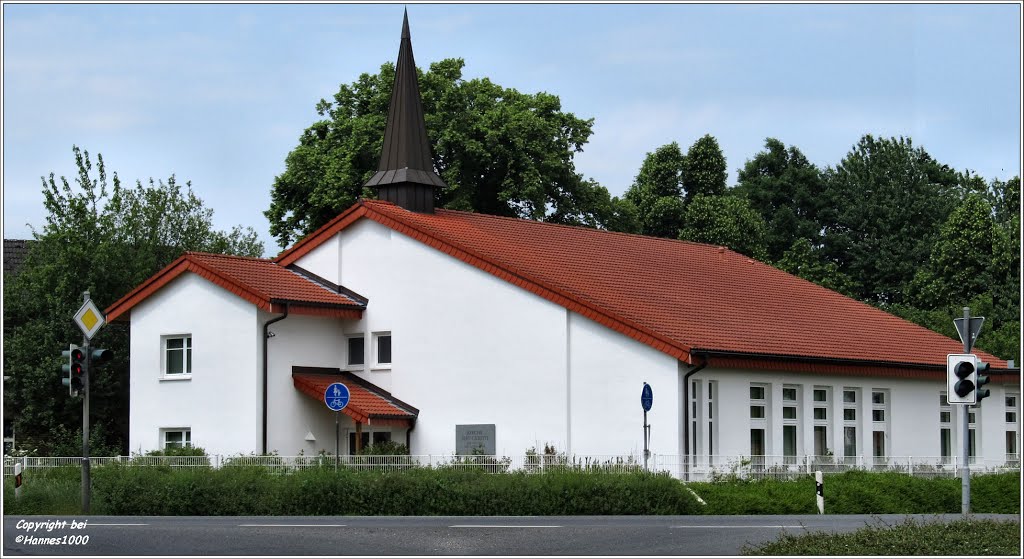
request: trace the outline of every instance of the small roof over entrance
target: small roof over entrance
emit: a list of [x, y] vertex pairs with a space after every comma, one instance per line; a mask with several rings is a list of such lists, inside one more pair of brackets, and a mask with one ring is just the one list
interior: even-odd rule
[[338, 369], [295, 366], [292, 373], [293, 383], [296, 389], [324, 405], [324, 393], [331, 384], [337, 382], [344, 383], [350, 390], [350, 399], [348, 405], [340, 411], [358, 423], [379, 426], [389, 426], [411, 428], [415, 423], [419, 410], [395, 398], [387, 391], [351, 373]]

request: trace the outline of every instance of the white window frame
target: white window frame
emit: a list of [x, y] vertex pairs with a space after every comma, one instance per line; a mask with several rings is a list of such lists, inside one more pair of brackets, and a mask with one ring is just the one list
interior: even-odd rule
[[[784, 463], [789, 464], [795, 464], [797, 458], [802, 452], [802, 431], [801, 427], [802, 409], [802, 385], [794, 385], [784, 384], [781, 391], [782, 407], [783, 443], [782, 451]], [[792, 428], [794, 434], [793, 455], [785, 455], [785, 432], [787, 426]], [[791, 407], [794, 411], [794, 417], [790, 418], [785, 417], [785, 410]], [[786, 399], [786, 391], [793, 391], [793, 399]]]
[[[1006, 435], [1012, 434], [1014, 447], [1015, 452], [1009, 452], [1010, 449], [1005, 447], [1008, 437], [1004, 441], [1004, 449], [1006, 452], [1005, 460], [1009, 463], [1019, 465], [1021, 452], [1020, 447], [1021, 440], [1020, 425], [1021, 420], [1020, 415], [1021, 406], [1020, 393], [1007, 391], [1004, 395], [1004, 413], [1005, 431]], [[1013, 405], [1011, 406], [1008, 401], [1013, 398]], [[1010, 421], [1011, 417], [1012, 413], [1012, 421]]]
[[[849, 464], [855, 463], [857, 456], [863, 454], [862, 444], [860, 439], [862, 435], [859, 425], [863, 415], [860, 411], [862, 400], [863, 402], [862, 391], [859, 387], [842, 387], [840, 391], [840, 397], [842, 405], [843, 415], [841, 419], [843, 428], [843, 457], [845, 462]], [[846, 435], [847, 429], [853, 429], [853, 433], [854, 455], [847, 455]], [[854, 410], [854, 419], [851, 420], [846, 418], [846, 410]], [[846, 392], [852, 392], [854, 395], [854, 402], [848, 402], [846, 398]]]
[[[172, 427], [170, 428], [160, 428], [160, 446], [161, 450], [169, 448], [184, 448], [193, 446], [191, 438], [191, 427]], [[168, 435], [172, 433], [180, 433], [182, 436], [181, 447], [168, 447]]]
[[[178, 334], [169, 334], [161, 336], [160, 349], [160, 371], [162, 380], [187, 380], [192, 378], [193, 373], [192, 360], [193, 355], [192, 333], [180, 333]], [[175, 373], [169, 372], [169, 351], [182, 351], [182, 365], [183, 371], [179, 373]], [[168, 349], [168, 341], [179, 339], [183, 340], [182, 348]]]
[[[939, 422], [940, 428], [939, 453], [940, 459], [943, 464], [948, 464], [952, 462], [954, 456], [959, 455], [956, 451], [956, 429], [953, 428], [953, 419], [952, 407], [948, 400], [946, 391], [941, 391], [939, 405]], [[942, 441], [943, 431], [947, 431], [949, 439], [948, 451], [948, 455], [943, 455]], [[943, 420], [944, 416], [946, 420]]]
[[[393, 337], [391, 331], [378, 331], [372, 333], [371, 337], [372, 341], [372, 369], [377, 370], [391, 370], [394, 357], [393, 352], [394, 348], [393, 341]], [[392, 353], [390, 362], [379, 362], [379, 341], [382, 337], [386, 337], [390, 338], [392, 345]], [[364, 361], [365, 359], [365, 344], [364, 346]]]
[[[827, 386], [816, 385], [812, 387], [812, 411], [811, 415], [813, 427], [825, 427], [825, 454], [821, 456], [828, 456], [829, 451], [833, 453], [832, 448], [833, 442], [831, 438], [833, 431], [831, 423], [833, 414], [832, 403], [832, 386]], [[825, 419], [819, 419], [815, 417], [815, 409], [825, 409]], [[825, 399], [821, 401], [814, 400], [815, 391], [823, 391], [825, 394]]]
[[[871, 407], [872, 457], [876, 465], [887, 463], [890, 452], [891, 437], [889, 427], [891, 390], [882, 388], [871, 388]], [[875, 456], [874, 432], [882, 432], [884, 437], [883, 441], [882, 456]], [[875, 403], [875, 394], [881, 394], [882, 398], [882, 403]], [[882, 420], [878, 421], [875, 419], [876, 411], [881, 412]]]
[[772, 385], [769, 383], [750, 383], [749, 388], [758, 388], [761, 390], [762, 398], [755, 398], [750, 394], [748, 409], [754, 406], [760, 406], [763, 410], [763, 416], [759, 418], [752, 418], [748, 410], [748, 417], [750, 422], [749, 431], [762, 430], [764, 434], [763, 449], [764, 455], [760, 455], [758, 459], [759, 464], [755, 463], [756, 466], [763, 466], [767, 456], [770, 456], [772, 452], [772, 441], [769, 418], [771, 417], [772, 409], [771, 405]]

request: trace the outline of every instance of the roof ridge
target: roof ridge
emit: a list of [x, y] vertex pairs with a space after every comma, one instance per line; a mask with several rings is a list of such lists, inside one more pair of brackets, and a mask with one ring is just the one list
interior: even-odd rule
[[[678, 243], [714, 249], [722, 248], [746, 258], [753, 258], [748, 256], [740, 254], [726, 246], [687, 240], [675, 239], [632, 233], [613, 231], [582, 225], [572, 225], [508, 216], [500, 216], [476, 212], [439, 208], [435, 210], [435, 214], [442, 214], [449, 213], [463, 215], [470, 215], [485, 218], [537, 224], [546, 226], [564, 228], [575, 230], [592, 231], [597, 233], [638, 238], [662, 242]], [[396, 204], [380, 200], [365, 200], [364, 202], [370, 204], [383, 204], [400, 209], [404, 209]]]
[[268, 262], [276, 264], [272, 259], [261, 257], [255, 257], [220, 253], [216, 253], [201, 251], [184, 251], [184, 255], [204, 256], [208, 256], [232, 259], [259, 261]]

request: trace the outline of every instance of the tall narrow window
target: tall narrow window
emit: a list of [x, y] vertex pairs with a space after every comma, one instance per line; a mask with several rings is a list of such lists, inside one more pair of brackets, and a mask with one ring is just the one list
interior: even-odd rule
[[1019, 466], [1020, 462], [1019, 449], [1019, 428], [1018, 424], [1019, 416], [1018, 410], [1019, 406], [1019, 394], [1011, 393], [1005, 395], [1004, 401], [1005, 409], [1005, 445], [1006, 461], [1008, 465], [1015, 466]]
[[890, 393], [887, 389], [872, 389], [871, 393], [872, 419], [872, 454], [876, 467], [887, 463], [887, 443], [889, 428], [888, 418]]
[[858, 450], [857, 437], [858, 415], [859, 389], [851, 388], [844, 388], [842, 392], [843, 406], [844, 460], [849, 464], [855, 464]]
[[191, 335], [180, 335], [176, 336], [168, 336], [164, 338], [164, 374], [169, 376], [178, 375], [190, 375], [192, 372], [191, 368], [192, 360], [192, 352]]
[[969, 425], [968, 434], [968, 458], [970, 463], [974, 465], [976, 456], [977, 430], [978, 426], [977, 423], [980, 419], [976, 414], [977, 406], [964, 406], [964, 408], [968, 413], [968, 421]]
[[707, 384], [707, 430], [708, 454], [710, 463], [714, 464], [715, 442], [716, 437], [715, 428], [715, 421], [716, 415], [715, 410], [716, 406], [716, 402], [715, 398], [717, 390], [715, 385], [717, 381], [709, 381]]
[[800, 386], [783, 386], [782, 393], [783, 417], [783, 456], [785, 464], [795, 464], [797, 455], [799, 451], [798, 437], [800, 421]]
[[824, 457], [831, 453], [831, 449], [828, 440], [828, 434], [830, 430], [830, 417], [831, 387], [815, 386], [813, 392], [814, 454], [819, 457]]
[[751, 456], [752, 464], [759, 467], [764, 465], [765, 461], [764, 457], [769, 451], [765, 435], [769, 428], [769, 415], [768, 410], [769, 406], [770, 384], [751, 384], [749, 390], [750, 397], [749, 401], [750, 417], [751, 449]]

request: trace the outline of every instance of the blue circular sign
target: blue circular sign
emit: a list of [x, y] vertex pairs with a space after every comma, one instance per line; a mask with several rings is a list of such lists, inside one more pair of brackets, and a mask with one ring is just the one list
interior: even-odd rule
[[334, 411], [339, 411], [343, 409], [348, 405], [350, 398], [350, 392], [347, 386], [342, 383], [333, 383], [325, 389], [324, 400], [328, 408]]
[[651, 386], [645, 382], [643, 386], [641, 397], [641, 403], [644, 411], [650, 411], [653, 403], [653, 392]]

